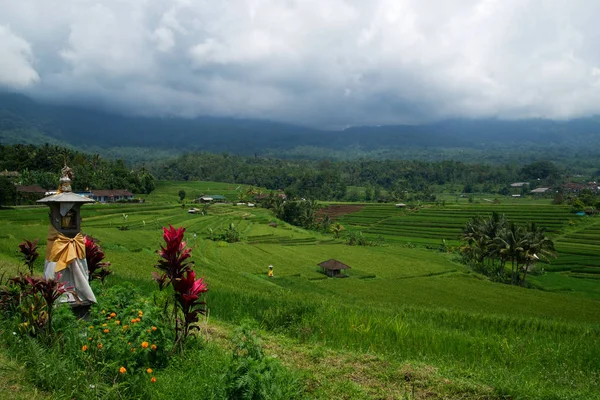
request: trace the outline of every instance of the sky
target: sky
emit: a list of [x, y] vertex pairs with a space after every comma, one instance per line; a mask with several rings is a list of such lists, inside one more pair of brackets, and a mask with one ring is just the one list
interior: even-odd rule
[[325, 128], [426, 122], [450, 118], [538, 118], [567, 119], [600, 113], [600, 2], [591, 0], [141, 0], [0, 0], [0, 88], [48, 101], [99, 107], [125, 114], [192, 117], [202, 115], [267, 119]]

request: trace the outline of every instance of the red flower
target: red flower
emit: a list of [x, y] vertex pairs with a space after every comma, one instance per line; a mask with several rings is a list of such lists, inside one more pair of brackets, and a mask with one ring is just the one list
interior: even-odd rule
[[99, 279], [104, 282], [105, 277], [113, 272], [107, 269], [111, 262], [103, 262], [105, 255], [95, 239], [89, 236], [85, 236], [86, 257], [87, 265], [88, 265], [89, 281], [95, 279]]
[[163, 228], [163, 236], [166, 246], [162, 246], [158, 253], [162, 259], [158, 261], [157, 268], [164, 272], [164, 275], [155, 274], [154, 279], [158, 282], [161, 289], [168, 285], [168, 281], [172, 282], [177, 279], [181, 278], [184, 272], [189, 271], [191, 262], [186, 260], [191, 257], [191, 248], [186, 248], [186, 243], [183, 239], [185, 228], [181, 227], [176, 229], [170, 224], [168, 228]]
[[34, 241], [30, 241], [26, 239], [23, 240], [25, 241], [18, 245], [23, 258], [24, 263], [28, 266], [31, 275], [33, 272], [33, 266], [35, 261], [39, 255], [37, 251], [37, 244], [40, 239], [35, 239]]
[[199, 299], [199, 296], [203, 293], [208, 291], [207, 285], [203, 281], [203, 277], [195, 281], [195, 273], [192, 269], [186, 272], [187, 277], [182, 277], [174, 281], [173, 284], [175, 290], [182, 298], [186, 303], [190, 304]]
[[181, 308], [184, 314], [185, 321], [187, 327], [190, 324], [198, 321], [198, 314], [204, 314], [205, 312], [204, 306], [206, 303], [199, 300], [201, 294], [208, 291], [207, 285], [203, 281], [203, 277], [195, 281], [195, 272], [192, 270], [186, 272], [186, 276], [172, 282], [175, 290], [175, 297]]

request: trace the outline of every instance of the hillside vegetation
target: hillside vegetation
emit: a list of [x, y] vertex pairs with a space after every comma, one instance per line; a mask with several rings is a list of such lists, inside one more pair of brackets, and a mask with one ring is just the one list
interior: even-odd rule
[[[347, 227], [341, 238], [293, 227], [277, 220], [269, 210], [243, 206], [211, 205], [206, 214], [188, 214], [178, 201], [178, 190], [185, 189], [188, 200], [199, 194], [221, 194], [233, 198], [238, 189], [234, 185], [209, 182], [159, 183], [156, 191], [146, 197], [146, 204], [87, 205], [82, 208], [82, 231], [99, 239], [114, 272], [107, 280], [108, 288], [127, 281], [146, 294], [157, 290], [151, 278], [163, 225], [184, 226], [197, 270], [209, 284], [207, 339], [225, 347], [232, 328], [248, 318], [257, 322], [265, 334], [265, 352], [276, 354], [289, 369], [303, 373], [303, 393], [308, 398], [412, 398], [413, 389], [416, 398], [478, 398], [595, 399], [600, 391], [600, 293], [595, 279], [599, 266], [588, 261], [597, 249], [597, 219], [592, 217], [570, 224], [571, 216], [565, 207], [519, 203], [508, 205], [458, 203], [444, 206], [431, 204], [410, 212], [388, 205], [368, 204], [360, 211], [337, 218]], [[534, 221], [546, 226], [556, 239], [560, 258], [545, 266], [546, 274], [531, 277], [540, 290], [497, 284], [467, 269], [448, 248], [457, 245], [461, 227], [472, 215], [505, 212], [510, 218]], [[16, 248], [23, 238], [44, 238], [47, 231], [47, 209], [36, 207], [1, 210], [0, 270], [12, 275], [17, 269]], [[333, 257], [351, 266], [346, 279], [331, 279], [321, 273], [317, 264]], [[357, 230], [374, 237], [383, 235], [386, 245], [369, 247], [347, 245], [343, 236]], [[231, 243], [209, 240], [210, 232], [232, 225], [240, 232], [241, 242]], [[157, 399], [164, 388], [159, 380], [152, 390]], [[267, 265], [274, 265], [275, 278], [267, 279]], [[440, 248], [444, 238], [448, 247]], [[35, 271], [41, 272], [39, 260]]]

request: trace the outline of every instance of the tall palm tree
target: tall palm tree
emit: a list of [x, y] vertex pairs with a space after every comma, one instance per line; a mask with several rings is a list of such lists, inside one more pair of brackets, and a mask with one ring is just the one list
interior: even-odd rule
[[554, 242], [545, 236], [545, 229], [538, 227], [534, 222], [526, 227], [524, 249], [523, 256], [524, 264], [522, 269], [523, 273], [522, 279], [520, 279], [521, 283], [525, 282], [528, 272], [533, 264], [540, 259], [544, 259], [548, 261], [550, 257], [556, 257]]
[[511, 222], [507, 228], [502, 230], [499, 235], [495, 239], [495, 244], [501, 257], [505, 260], [510, 260], [511, 264], [511, 280], [514, 284], [515, 278], [515, 271], [518, 271], [519, 262], [522, 260], [522, 256], [525, 248], [525, 233], [521, 227], [512, 222]]

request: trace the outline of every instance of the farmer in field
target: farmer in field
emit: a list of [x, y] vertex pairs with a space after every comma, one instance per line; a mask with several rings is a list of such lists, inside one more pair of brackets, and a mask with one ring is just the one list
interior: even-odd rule
[[274, 274], [273, 273], [273, 265], [269, 265], [268, 273], [268, 277], [271, 278], [273, 278]]

